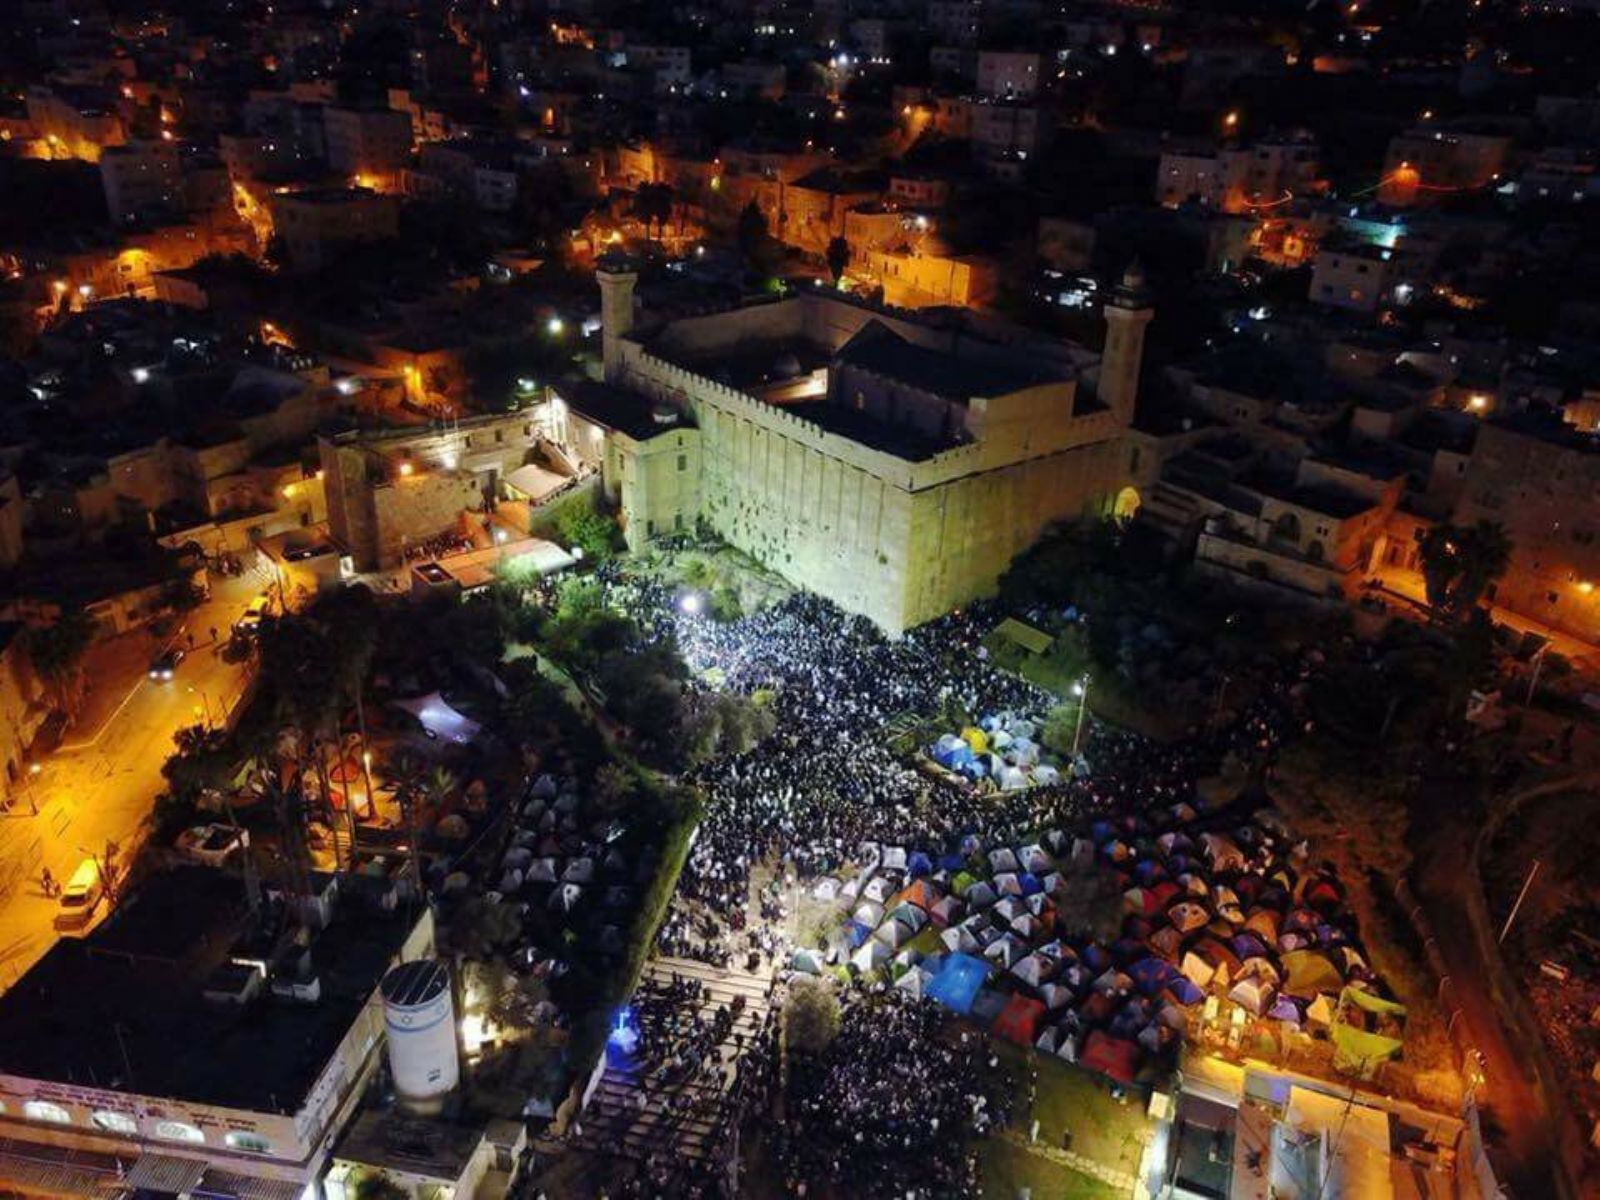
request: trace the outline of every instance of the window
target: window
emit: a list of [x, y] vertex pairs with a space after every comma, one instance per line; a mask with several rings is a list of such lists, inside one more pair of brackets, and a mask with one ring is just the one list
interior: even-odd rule
[[197, 1127], [187, 1123], [173, 1120], [165, 1120], [157, 1123], [154, 1130], [154, 1135], [157, 1139], [195, 1144], [202, 1144], [205, 1140], [203, 1132]]
[[226, 1134], [224, 1140], [226, 1145], [230, 1148], [251, 1153], [266, 1154], [271, 1152], [271, 1145], [267, 1140], [258, 1134], [244, 1131], [233, 1131]]
[[677, 455], [677, 469], [680, 473], [687, 469], [687, 456], [683, 454]]
[[32, 1100], [24, 1103], [23, 1108], [24, 1116], [32, 1120], [58, 1124], [72, 1124], [71, 1114], [65, 1106], [50, 1101]]
[[91, 1123], [100, 1130], [119, 1134], [134, 1135], [138, 1130], [137, 1124], [133, 1118], [124, 1113], [106, 1110], [101, 1110], [91, 1113]]

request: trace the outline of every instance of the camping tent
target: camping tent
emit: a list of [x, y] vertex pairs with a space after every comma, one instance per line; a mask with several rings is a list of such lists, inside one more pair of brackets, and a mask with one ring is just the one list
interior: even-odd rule
[[1318, 950], [1300, 949], [1283, 954], [1280, 959], [1286, 976], [1285, 991], [1308, 1000], [1320, 993], [1337, 993], [1343, 986], [1344, 980], [1340, 971], [1328, 954]]
[[1115, 1038], [1101, 1030], [1092, 1030], [1083, 1045], [1078, 1061], [1085, 1068], [1103, 1074], [1116, 1081], [1130, 1085], [1135, 1081], [1137, 1066], [1139, 1059], [1139, 1048], [1135, 1042], [1125, 1039]]
[[914, 931], [897, 920], [887, 920], [876, 929], [873, 939], [891, 949], [897, 949], [914, 936]]
[[925, 986], [925, 995], [955, 1012], [965, 1015], [971, 1010], [973, 1001], [990, 969], [982, 960], [965, 953], [954, 953], [943, 959], [937, 973]]
[[864, 973], [870, 971], [887, 962], [890, 956], [890, 949], [880, 941], [873, 939], [865, 942], [852, 954], [850, 962]]
[[886, 878], [879, 876], [868, 881], [863, 890], [863, 896], [868, 900], [881, 904], [888, 900], [895, 890], [893, 884]]
[[896, 989], [916, 998], [921, 999], [925, 994], [927, 985], [932, 978], [931, 972], [921, 966], [914, 966], [903, 974], [895, 983]]
[[963, 902], [955, 896], [947, 896], [934, 903], [930, 911], [930, 915], [935, 923], [942, 926], [947, 926], [961, 919], [964, 908]]
[[1019, 869], [1019, 862], [1013, 851], [1008, 848], [1002, 847], [991, 852], [988, 856], [991, 870], [994, 873], [1015, 872]]
[[1012, 996], [1000, 1014], [993, 1027], [993, 1032], [997, 1035], [1022, 1046], [1031, 1046], [1035, 1039], [1040, 1021], [1046, 1009], [1040, 1001], [1018, 994]]
[[1253, 1015], [1259, 1017], [1264, 1015], [1270, 1007], [1273, 994], [1272, 985], [1266, 980], [1256, 977], [1238, 980], [1227, 995], [1229, 999]]
[[940, 935], [940, 939], [947, 949], [953, 952], [975, 954], [982, 949], [976, 937], [968, 928], [961, 926], [952, 926], [944, 930]]
[[1004, 968], [1009, 968], [1028, 952], [1024, 943], [1013, 935], [1008, 933], [992, 942], [984, 951], [984, 957]]

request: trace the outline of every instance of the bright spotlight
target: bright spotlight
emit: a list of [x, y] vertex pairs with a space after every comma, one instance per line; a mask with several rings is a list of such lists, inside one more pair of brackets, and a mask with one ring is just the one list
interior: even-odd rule
[[685, 615], [694, 616], [698, 615], [703, 609], [703, 600], [699, 594], [691, 592], [683, 595], [679, 600], [679, 608]]

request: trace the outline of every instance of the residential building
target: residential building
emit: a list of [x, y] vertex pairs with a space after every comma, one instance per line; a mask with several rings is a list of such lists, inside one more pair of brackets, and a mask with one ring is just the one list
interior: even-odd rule
[[159, 140], [139, 140], [106, 148], [100, 157], [99, 168], [109, 214], [115, 224], [124, 225], [153, 214], [169, 216], [185, 208], [182, 172], [177, 148], [170, 142]]
[[338, 245], [354, 242], [368, 242], [396, 238], [398, 231], [398, 211], [395, 199], [364, 187], [316, 188], [271, 195], [270, 204], [275, 234], [282, 238], [288, 265], [297, 272], [319, 269]]
[[380, 1057], [385, 1018], [378, 984], [391, 965], [432, 956], [432, 913], [381, 899], [395, 885], [353, 876], [309, 876], [306, 895], [274, 894], [255, 901], [238, 878], [209, 868], [189, 867], [155, 875], [85, 938], [60, 940], [0, 1000], [0, 1036], [9, 1048], [0, 1081], [5, 1094], [0, 1179], [14, 1191], [85, 1195], [126, 1188], [292, 1200], [315, 1194], [337, 1135], [352, 1115]]
[[348, 176], [381, 179], [396, 175], [409, 161], [413, 145], [412, 120], [410, 114], [386, 108], [349, 108], [329, 105], [322, 111], [327, 160], [332, 170]]

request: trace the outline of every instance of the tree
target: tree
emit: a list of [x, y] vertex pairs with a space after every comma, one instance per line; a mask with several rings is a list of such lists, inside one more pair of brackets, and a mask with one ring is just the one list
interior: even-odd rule
[[28, 652], [33, 668], [51, 689], [57, 705], [67, 716], [69, 722], [75, 719], [84, 691], [82, 661], [94, 638], [95, 622], [83, 608], [64, 609], [52, 625], [30, 629], [28, 636]]
[[1510, 565], [1512, 545], [1502, 526], [1491, 521], [1481, 520], [1471, 526], [1438, 525], [1426, 531], [1419, 544], [1420, 563], [1429, 603], [1443, 620], [1453, 623], [1461, 620], [1474, 609], [1493, 583], [1503, 575]]
[[648, 232], [653, 224], [658, 231], [663, 230], [672, 213], [674, 197], [673, 190], [669, 185], [662, 183], [645, 183], [640, 186], [636, 194], [633, 207], [634, 215], [644, 221]]
[[625, 768], [615, 763], [606, 763], [599, 768], [595, 775], [593, 787], [593, 795], [597, 809], [606, 816], [615, 816], [622, 812], [637, 789], [637, 782], [633, 774]]
[[816, 1056], [825, 1051], [837, 1035], [840, 1024], [840, 1006], [834, 993], [820, 981], [798, 980], [791, 988], [783, 1010], [786, 1043], [789, 1051]]
[[582, 548], [586, 558], [602, 561], [611, 557], [614, 552], [618, 530], [615, 521], [597, 510], [590, 498], [580, 496], [564, 504], [556, 514], [554, 522], [557, 535], [565, 546]]
[[764, 250], [768, 235], [768, 221], [753, 198], [746, 205], [739, 215], [737, 226], [737, 240], [741, 253], [748, 264], [754, 266]]
[[851, 260], [851, 247], [843, 236], [835, 236], [826, 246], [826, 261], [835, 283], [840, 280]]

